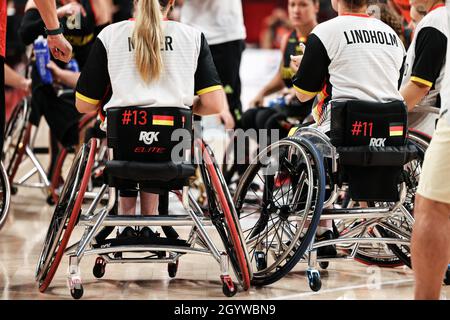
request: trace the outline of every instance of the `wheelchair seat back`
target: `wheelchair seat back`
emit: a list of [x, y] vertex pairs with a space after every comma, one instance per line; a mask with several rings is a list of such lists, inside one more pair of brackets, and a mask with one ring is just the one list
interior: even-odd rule
[[194, 174], [195, 170], [191, 160], [192, 139], [193, 135], [192, 118], [192, 111], [189, 109], [173, 107], [120, 107], [107, 109], [107, 146], [113, 149], [113, 160], [107, 163], [107, 172], [108, 184], [117, 187], [123, 187], [136, 182], [148, 189], [167, 190], [178, 189], [188, 184], [188, 178]]
[[399, 184], [404, 165], [416, 157], [417, 149], [412, 145], [408, 144], [407, 137], [407, 108], [401, 100], [388, 103], [378, 103], [354, 100], [350, 101], [334, 102], [331, 109], [331, 129], [330, 136], [332, 144], [336, 147], [339, 157], [339, 163], [342, 173], [341, 180], [348, 182], [350, 195], [353, 200], [368, 201], [386, 201], [390, 202], [399, 200], [398, 184]]

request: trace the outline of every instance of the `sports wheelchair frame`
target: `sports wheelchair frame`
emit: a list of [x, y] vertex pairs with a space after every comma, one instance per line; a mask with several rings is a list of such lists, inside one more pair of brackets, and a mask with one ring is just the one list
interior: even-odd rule
[[[79, 264], [85, 255], [98, 255], [93, 271], [95, 277], [100, 278], [105, 274], [107, 263], [167, 263], [170, 277], [175, 277], [177, 271], [179, 258], [186, 253], [211, 254], [220, 265], [223, 294], [227, 296], [235, 295], [237, 290], [230, 276], [228, 266], [230, 261], [240, 285], [245, 290], [249, 289], [251, 277], [248, 255], [232, 199], [210, 148], [200, 139], [194, 139], [192, 149], [185, 151], [186, 160], [192, 156], [188, 154], [193, 151], [206, 188], [209, 209], [207, 214], [204, 213], [189, 190], [188, 183], [189, 177], [194, 176], [195, 166], [191, 163], [174, 163], [170, 161], [150, 161], [152, 155], [146, 155], [148, 160], [131, 161], [124, 159], [123, 152], [116, 160], [108, 160], [104, 174], [105, 183], [89, 206], [82, 208], [86, 190], [91, 174], [97, 150], [97, 139], [91, 139], [79, 152], [66, 180], [52, 219], [37, 267], [36, 276], [40, 291], [44, 292], [50, 284], [65, 252], [69, 257], [69, 285], [72, 297], [79, 299], [84, 294]], [[182, 200], [183, 207], [187, 214], [168, 216], [168, 210], [160, 216], [141, 216], [109, 215], [116, 205], [116, 189], [129, 182], [146, 184], [145, 188], [165, 193], [173, 190]], [[150, 241], [126, 242], [106, 238], [115, 226], [161, 226], [167, 237]], [[147, 117], [155, 119], [155, 114], [171, 115], [177, 124], [179, 113], [173, 116], [174, 108], [134, 108], [114, 108], [108, 110], [108, 142], [110, 159], [116, 158], [119, 153], [114, 141], [114, 129], [118, 115], [128, 111], [145, 112]], [[85, 231], [81, 239], [66, 249], [73, 229], [76, 225], [84, 227]], [[220, 251], [207, 230], [210, 225], [215, 227], [221, 239], [225, 251]], [[169, 227], [191, 227], [188, 240], [180, 240], [175, 230]], [[155, 126], [143, 126], [138, 129], [154, 133]], [[101, 206], [101, 200], [108, 191], [108, 204]], [[187, 124], [192, 122], [185, 119], [192, 116], [184, 110], [182, 114]], [[118, 256], [114, 253], [126, 253], [133, 257]], [[131, 135], [125, 143], [130, 143]], [[173, 232], [165, 232], [169, 228]]]
[[[310, 288], [315, 291], [321, 290], [321, 282], [320, 275], [316, 268], [317, 261], [322, 268], [327, 268], [329, 261], [340, 259], [356, 259], [365, 263], [386, 266], [410, 265], [409, 247], [413, 221], [414, 199], [425, 151], [430, 141], [430, 137], [410, 129], [407, 137], [408, 145], [416, 149], [416, 157], [410, 159], [401, 166], [398, 183], [398, 199], [368, 199], [351, 200], [348, 180], [340, 181], [340, 173], [342, 166], [340, 156], [329, 137], [314, 127], [304, 127], [298, 129], [293, 136], [280, 140], [260, 152], [250, 165], [239, 183], [234, 199], [248, 249], [253, 273], [252, 283], [256, 285], [268, 285], [282, 278], [300, 261], [308, 264], [307, 275]], [[333, 220], [334, 238], [316, 242], [315, 235], [319, 222], [324, 220]], [[336, 245], [337, 256], [317, 256], [317, 250], [331, 245]]]

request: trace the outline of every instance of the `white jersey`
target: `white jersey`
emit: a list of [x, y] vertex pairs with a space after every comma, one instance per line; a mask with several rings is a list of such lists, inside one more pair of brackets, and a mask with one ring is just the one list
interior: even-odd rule
[[193, 26], [204, 33], [209, 44], [214, 45], [237, 40], [242, 40], [246, 39], [246, 31], [244, 23], [242, 4], [241, 0], [185, 0], [181, 10], [181, 22]]
[[294, 86], [299, 92], [311, 95], [320, 94], [319, 102], [312, 114], [319, 125], [330, 121], [330, 114], [326, 103], [331, 100], [360, 100], [385, 103], [396, 100], [404, 100], [399, 92], [399, 85], [404, 58], [406, 53], [402, 42], [393, 29], [381, 21], [366, 15], [342, 15], [318, 25], [312, 32], [308, 39], [304, 56], [298, 72], [294, 78]]
[[165, 39], [161, 49], [162, 53], [163, 69], [159, 79], [148, 83], [144, 82], [139, 73], [135, 61], [135, 51], [131, 40], [135, 21], [124, 21], [109, 26], [102, 30], [91, 51], [88, 61], [83, 69], [77, 87], [77, 97], [86, 101], [96, 104], [103, 98], [107, 87], [111, 88], [111, 97], [104, 107], [105, 111], [109, 107], [151, 106], [180, 107], [190, 108], [193, 104], [194, 96], [213, 91], [221, 88], [219, 79], [206, 40], [201, 32], [189, 26], [174, 21], [163, 21], [162, 26]]
[[[441, 90], [441, 115], [447, 119], [449, 126], [450, 124], [450, 63], [447, 63], [444, 72], [444, 78]], [[450, 35], [450, 1], [447, 1], [447, 17], [448, 27], [447, 31]], [[448, 41], [447, 46], [447, 50], [446, 57], [447, 61], [450, 61], [450, 41]]]
[[[442, 88], [442, 81], [444, 77], [445, 64], [445, 50], [440, 46], [435, 48], [432, 46], [439, 45], [440, 41], [434, 37], [442, 37], [446, 41], [449, 37], [448, 22], [446, 10], [444, 6], [439, 6], [429, 12], [420, 22], [417, 26], [414, 32], [414, 38], [408, 50], [405, 66], [405, 71], [402, 86], [406, 84], [410, 80], [424, 84], [431, 88], [429, 92], [418, 104], [418, 106], [431, 107], [439, 107], [440, 101], [439, 94]], [[444, 59], [436, 65], [430, 62]]]

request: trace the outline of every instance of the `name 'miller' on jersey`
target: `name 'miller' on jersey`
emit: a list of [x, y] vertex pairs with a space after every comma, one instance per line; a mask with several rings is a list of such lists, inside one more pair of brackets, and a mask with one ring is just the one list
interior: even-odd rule
[[[169, 36], [165, 36], [164, 39], [165, 37], [164, 43], [161, 44], [161, 51], [174, 51], [173, 46], [173, 37]], [[134, 50], [134, 45], [131, 37], [128, 37], [128, 51], [131, 52]]]

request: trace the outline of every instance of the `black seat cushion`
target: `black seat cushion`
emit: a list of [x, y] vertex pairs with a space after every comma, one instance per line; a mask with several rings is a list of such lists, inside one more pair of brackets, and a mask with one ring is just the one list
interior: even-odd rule
[[363, 167], [384, 166], [401, 166], [415, 159], [418, 151], [414, 145], [410, 144], [404, 146], [373, 147], [369, 146], [347, 147], [338, 147], [337, 149], [339, 156], [339, 160], [341, 165], [359, 166]]
[[113, 160], [107, 162], [105, 170], [108, 176], [115, 178], [130, 180], [137, 182], [145, 182], [150, 181], [167, 182], [175, 180], [183, 180], [195, 175], [195, 166], [191, 164], [176, 164], [172, 162], [160, 162], [148, 163], [132, 161]]

